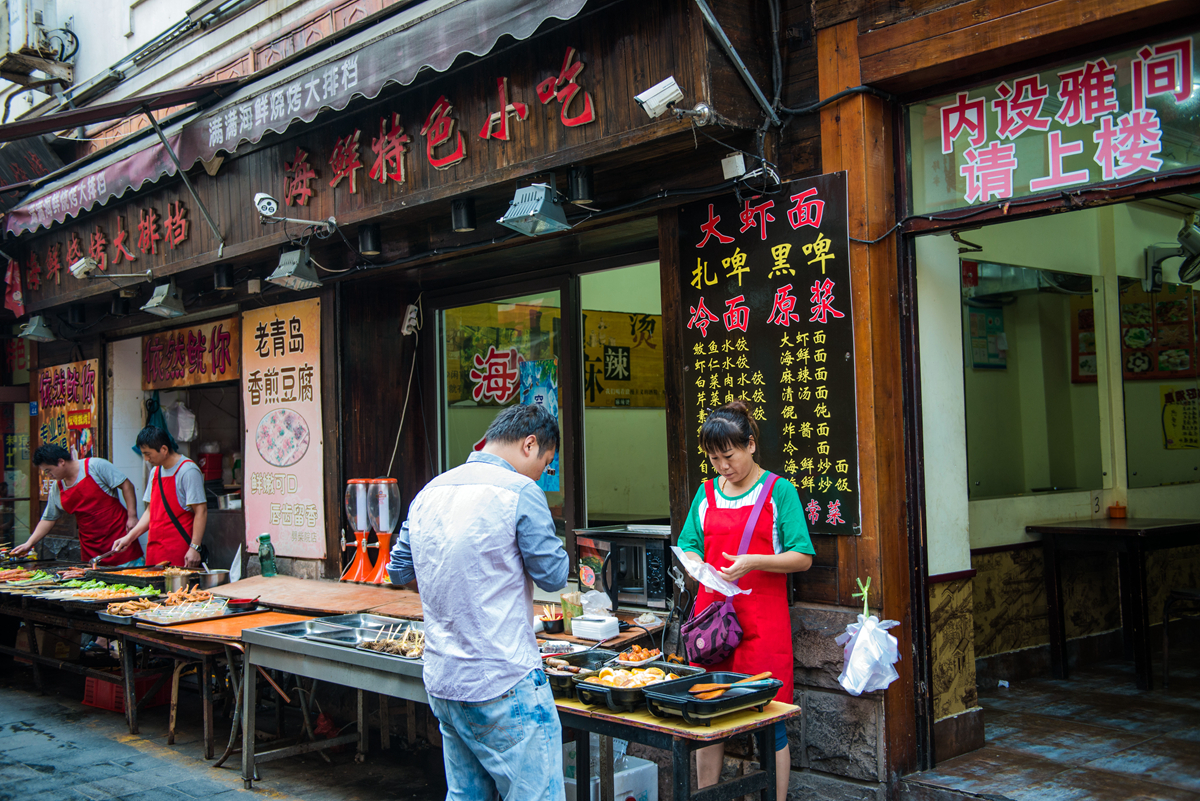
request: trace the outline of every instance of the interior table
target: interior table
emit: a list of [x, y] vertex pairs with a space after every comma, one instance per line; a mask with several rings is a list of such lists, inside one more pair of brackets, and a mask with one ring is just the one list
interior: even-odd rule
[[[668, 751], [672, 756], [672, 798], [676, 801], [728, 801], [758, 791], [766, 801], [776, 800], [776, 786], [774, 725], [799, 714], [799, 707], [775, 701], [768, 703], [762, 712], [748, 710], [714, 718], [709, 726], [688, 725], [680, 718], [657, 718], [645, 710], [632, 713], [616, 713], [582, 704], [577, 700], [557, 699], [556, 704], [563, 727], [576, 730], [576, 786], [580, 797], [590, 785], [589, 732], [601, 734], [601, 801], [613, 801], [611, 737], [615, 737]], [[693, 792], [691, 785], [691, 752], [743, 734], [754, 735], [762, 762], [759, 770], [741, 777]]]
[[365, 612], [399, 600], [407, 595], [416, 596], [411, 591], [389, 585], [372, 585], [330, 580], [305, 579], [287, 576], [262, 577], [255, 576], [212, 589], [213, 595], [229, 598], [257, 598], [261, 605], [279, 609], [316, 615], [335, 615]]
[[1052, 675], [1060, 680], [1068, 678], [1060, 557], [1061, 552], [1076, 551], [1115, 552], [1118, 556], [1119, 588], [1124, 644], [1127, 657], [1131, 654], [1135, 663], [1137, 688], [1150, 691], [1152, 684], [1148, 598], [1146, 574], [1146, 552], [1200, 544], [1200, 520], [1140, 518], [1119, 519], [1076, 520], [1026, 526], [1027, 533], [1041, 535], [1043, 544], [1044, 578], [1047, 599]]

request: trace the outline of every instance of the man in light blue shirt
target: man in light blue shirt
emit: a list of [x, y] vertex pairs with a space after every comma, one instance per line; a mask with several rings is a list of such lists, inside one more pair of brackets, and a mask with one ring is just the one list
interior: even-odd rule
[[394, 585], [416, 583], [421, 595], [425, 630], [424, 680], [432, 709], [440, 722], [449, 799], [468, 801], [493, 798], [498, 791], [505, 801], [560, 801], [564, 794], [560, 724], [550, 688], [543, 672], [533, 628], [533, 584], [551, 593], [566, 586], [569, 559], [558, 537], [544, 493], [535, 482], [552, 460], [559, 443], [557, 418], [540, 405], [516, 405], [503, 410], [488, 428], [485, 447], [464, 464], [435, 478], [415, 498], [391, 554], [388, 570]]

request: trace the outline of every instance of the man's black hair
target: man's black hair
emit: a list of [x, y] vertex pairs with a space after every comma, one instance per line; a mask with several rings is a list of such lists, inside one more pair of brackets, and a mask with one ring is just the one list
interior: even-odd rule
[[139, 432], [136, 439], [136, 446], [139, 448], [145, 447], [157, 451], [164, 447], [172, 451], [174, 450], [171, 439], [168, 433], [162, 429], [152, 425], [148, 425]]
[[505, 443], [520, 442], [531, 434], [536, 437], [539, 447], [539, 457], [549, 448], [557, 450], [560, 440], [560, 432], [557, 419], [544, 406], [517, 404], [502, 410], [489, 426], [485, 435], [488, 442]]
[[32, 459], [33, 465], [39, 467], [45, 465], [52, 466], [56, 466], [59, 460], [69, 462], [73, 461], [72, 455], [68, 450], [61, 446], [56, 444], [46, 444], [37, 448], [34, 453]]

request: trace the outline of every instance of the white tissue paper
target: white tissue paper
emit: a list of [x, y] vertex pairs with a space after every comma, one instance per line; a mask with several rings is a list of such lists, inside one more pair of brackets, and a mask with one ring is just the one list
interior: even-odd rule
[[712, 567], [703, 561], [693, 560], [687, 556], [683, 550], [676, 546], [672, 546], [672, 550], [677, 560], [690, 575], [706, 587], [727, 596], [731, 596], [739, 594], [750, 594], [752, 590], [742, 589], [721, 577]]
[[837, 637], [835, 641], [844, 647], [844, 666], [838, 680], [841, 685], [849, 694], [857, 696], [865, 692], [884, 689], [899, 676], [893, 665], [899, 660], [897, 639], [885, 630], [899, 625], [899, 621], [887, 620], [882, 622], [874, 615], [868, 616], [859, 614], [857, 623], [848, 624], [845, 632]]

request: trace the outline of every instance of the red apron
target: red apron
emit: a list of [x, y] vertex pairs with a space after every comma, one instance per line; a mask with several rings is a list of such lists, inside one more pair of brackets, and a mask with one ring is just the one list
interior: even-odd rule
[[[193, 532], [194, 512], [188, 507], [180, 505], [176, 488], [176, 479], [183, 464], [188, 460], [182, 457], [173, 476], [161, 476], [161, 492], [160, 487], [161, 467], [155, 469], [150, 479], [152, 485], [150, 509], [150, 520], [146, 558], [147, 565], [157, 565], [164, 562], [183, 568]], [[172, 521], [164, 503], [168, 503], [187, 535], [186, 540]]]
[[[790, 614], [788, 610], [786, 574], [753, 570], [737, 582], [740, 588], [753, 590], [751, 594], [734, 596], [734, 607], [743, 632], [742, 642], [728, 659], [716, 665], [707, 666], [708, 670], [755, 674], [767, 671], [784, 683], [775, 699], [785, 703], [794, 703], [794, 672]], [[717, 507], [713, 480], [704, 483], [708, 504], [703, 523], [705, 562], [717, 569], [730, 565], [723, 553], [736, 554], [754, 505], [725, 509]], [[768, 498], [752, 533], [746, 553], [774, 555], [773, 528], [774, 507]], [[724, 596], [701, 585], [696, 602], [694, 615], [712, 603], [726, 600]]]
[[[63, 510], [75, 516], [79, 535], [81, 556], [85, 562], [110, 550], [113, 542], [126, 534], [127, 511], [118, 500], [104, 491], [90, 475], [89, 465], [90, 459], [84, 459], [82, 463], [83, 477], [68, 489], [59, 481], [59, 500]], [[136, 541], [127, 548], [101, 561], [104, 566], [120, 565], [137, 559], [142, 556], [141, 546]]]

